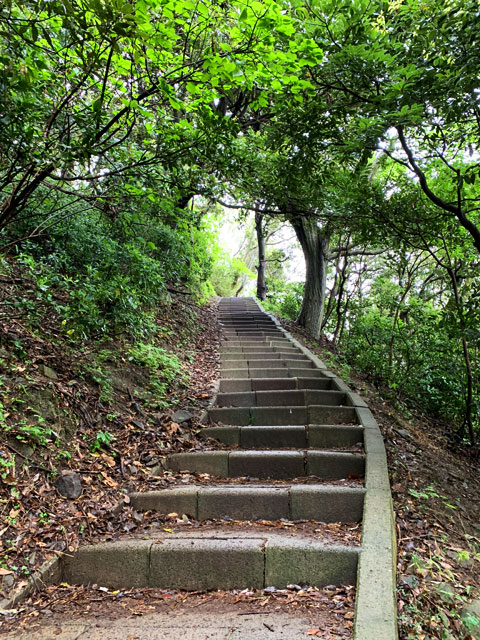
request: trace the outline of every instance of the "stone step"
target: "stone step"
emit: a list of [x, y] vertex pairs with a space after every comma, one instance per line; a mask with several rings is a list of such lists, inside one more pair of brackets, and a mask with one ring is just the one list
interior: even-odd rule
[[256, 360], [235, 360], [221, 361], [220, 371], [235, 368], [256, 368], [260, 363], [262, 369], [272, 368], [276, 369], [284, 367], [293, 367], [309, 369], [314, 367], [313, 362], [304, 357], [296, 359], [261, 359], [260, 361]]
[[222, 333], [237, 332], [245, 332], [249, 334], [256, 333], [262, 334], [264, 332], [271, 333], [275, 335], [282, 336], [284, 335], [282, 331], [274, 324], [246, 324], [242, 325], [225, 325], [221, 327]]
[[221, 392], [217, 395], [216, 404], [219, 407], [273, 407], [296, 406], [306, 407], [312, 405], [318, 405], [351, 406], [348, 395], [342, 391], [330, 390], [314, 390], [296, 389], [294, 390], [262, 390], [246, 392]]
[[295, 406], [273, 407], [266, 406], [248, 407], [215, 407], [208, 410], [208, 414], [211, 421], [228, 425], [289, 425], [330, 424], [334, 425], [345, 424], [358, 424], [358, 419], [355, 407], [323, 405], [311, 405], [307, 407]]
[[235, 363], [256, 360], [266, 361], [275, 360], [301, 360], [305, 362], [310, 362], [301, 352], [277, 350], [279, 351], [270, 350], [270, 351], [260, 353], [256, 352], [246, 351], [242, 353], [233, 353], [221, 354], [220, 360], [222, 364], [232, 363], [235, 367]]
[[314, 476], [324, 479], [336, 479], [352, 477], [363, 477], [365, 466], [364, 455], [357, 453], [326, 451], [314, 449], [289, 451], [283, 450], [242, 450], [200, 451], [172, 454], [167, 459], [167, 467], [174, 471], [181, 471], [185, 470], [197, 473], [206, 473], [219, 477], [241, 477], [248, 476], [258, 478], [287, 479], [309, 476]]
[[342, 546], [325, 545], [315, 539], [306, 537], [248, 532], [235, 533], [216, 530], [214, 534], [201, 532], [188, 532], [171, 535], [160, 533], [149, 539], [139, 538], [83, 546], [71, 557], [64, 555], [61, 581], [71, 584], [82, 585], [96, 584], [115, 589], [123, 589], [151, 587], [165, 589], [203, 590], [222, 589], [264, 588], [268, 586], [283, 588], [292, 583], [301, 583], [320, 587], [328, 584], [341, 585], [354, 585], [356, 578], [359, 548]]
[[241, 392], [267, 390], [312, 389], [322, 389], [326, 390], [334, 388], [332, 378], [282, 378], [259, 378], [221, 379], [219, 385], [219, 392]]
[[230, 334], [234, 334], [238, 332], [247, 334], [247, 336], [258, 335], [262, 336], [265, 335], [271, 335], [280, 337], [284, 336], [283, 332], [274, 325], [263, 326], [260, 328], [252, 325], [252, 326], [245, 325], [237, 327], [233, 326], [225, 326], [221, 328], [222, 333], [226, 335]]
[[220, 348], [222, 349], [226, 347], [238, 347], [242, 348], [257, 347], [270, 347], [269, 341], [265, 339], [261, 340], [255, 340], [249, 339], [245, 340], [229, 339], [221, 339], [220, 344]]
[[256, 426], [210, 426], [202, 428], [201, 435], [212, 438], [227, 445], [238, 446], [244, 449], [255, 448], [272, 448], [276, 449], [285, 447], [292, 448], [320, 448], [333, 449], [363, 445], [364, 437], [364, 428], [359, 425], [300, 425], [266, 426], [262, 425]]
[[234, 368], [222, 369], [222, 379], [241, 378], [282, 378], [286, 377], [301, 378], [309, 377], [326, 379], [324, 373], [318, 369], [306, 368], [295, 366], [294, 367], [262, 368], [257, 368], [253, 367], [249, 368], [244, 367], [240, 368]]
[[271, 340], [281, 337], [282, 334], [274, 330], [250, 330], [244, 329], [246, 330], [222, 330], [221, 336], [223, 340], [229, 339], [230, 340], [244, 339], [253, 340], [264, 338]]
[[236, 327], [255, 326], [266, 326], [273, 327], [277, 328], [274, 322], [270, 319], [262, 317], [244, 318], [237, 318], [221, 317], [219, 320], [219, 324], [223, 327], [231, 327], [238, 328]]
[[301, 350], [296, 347], [289, 347], [285, 346], [279, 347], [272, 347], [265, 345], [254, 347], [255, 346], [246, 347], [220, 347], [220, 355], [236, 354], [261, 353], [261, 354], [278, 353], [302, 353]]
[[145, 511], [152, 510], [164, 514], [175, 512], [181, 515], [185, 514], [196, 520], [220, 519], [226, 516], [238, 520], [300, 520], [304, 519], [325, 522], [361, 522], [362, 516], [365, 490], [361, 488], [311, 484], [306, 485], [262, 486], [236, 484], [208, 486], [197, 485], [140, 493], [130, 493], [130, 504], [136, 511]]
[[241, 331], [247, 330], [264, 331], [278, 331], [277, 327], [272, 323], [248, 322], [243, 323], [220, 323], [220, 327], [222, 332]]
[[258, 341], [249, 339], [243, 340], [229, 339], [227, 340], [221, 340], [220, 347], [221, 350], [228, 348], [242, 348], [240, 349], [245, 350], [261, 348], [270, 350], [273, 349], [274, 351], [279, 349], [284, 348], [290, 349], [292, 345], [288, 342], [272, 345], [269, 340], [258, 340]]

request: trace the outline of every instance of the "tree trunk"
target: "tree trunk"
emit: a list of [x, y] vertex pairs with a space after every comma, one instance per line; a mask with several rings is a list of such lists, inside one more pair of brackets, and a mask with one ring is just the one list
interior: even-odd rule
[[327, 263], [330, 235], [330, 229], [326, 228], [321, 228], [315, 218], [307, 218], [303, 217], [291, 222], [303, 251], [306, 264], [306, 279], [302, 307], [297, 322], [301, 326], [315, 339], [320, 338], [325, 300]]
[[468, 343], [466, 337], [466, 328], [464, 311], [458, 287], [457, 275], [452, 267], [448, 267], [447, 270], [452, 283], [456, 307], [458, 314], [461, 333], [462, 348], [464, 359], [467, 382], [467, 386], [465, 398], [465, 408], [464, 421], [458, 432], [459, 439], [463, 438], [465, 429], [467, 427], [471, 446], [475, 446], [475, 434], [473, 424], [473, 373], [471, 363]]
[[266, 286], [266, 277], [265, 273], [266, 263], [265, 233], [264, 232], [263, 221], [264, 217], [262, 213], [256, 212], [255, 215], [255, 226], [257, 238], [258, 250], [257, 282], [257, 296], [260, 300], [264, 301], [266, 298], [267, 287]]

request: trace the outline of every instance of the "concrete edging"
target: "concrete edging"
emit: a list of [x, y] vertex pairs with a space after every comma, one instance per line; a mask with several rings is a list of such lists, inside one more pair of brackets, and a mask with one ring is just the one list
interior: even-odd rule
[[62, 573], [61, 559], [57, 556], [55, 556], [46, 561], [36, 570], [32, 574], [28, 579], [26, 584], [24, 584], [18, 588], [8, 597], [0, 600], [0, 610], [5, 611], [12, 610], [18, 604], [26, 600], [29, 595], [35, 591], [40, 591], [43, 587], [60, 582]]

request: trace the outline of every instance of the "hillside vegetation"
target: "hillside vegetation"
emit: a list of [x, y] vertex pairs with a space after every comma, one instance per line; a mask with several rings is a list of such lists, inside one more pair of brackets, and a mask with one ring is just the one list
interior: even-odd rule
[[[139, 525], [128, 506], [115, 521], [110, 512], [131, 486], [140, 486], [163, 451], [194, 444], [197, 413], [207, 403], [216, 369], [215, 297], [250, 293], [255, 278], [257, 297], [272, 311], [294, 323], [307, 339], [323, 345], [346, 377], [355, 370], [401, 412], [404, 421], [426, 420], [440, 460], [447, 449], [465, 473], [478, 474], [480, 415], [480, 193], [479, 9], [476, 0], [389, 0], [373, 3], [366, 0], [231, 0], [7, 0], [0, 7], [0, 477], [2, 481], [2, 573], [5, 591], [24, 579], [48, 552], [66, 553], [81, 540]], [[86, 488], [78, 504], [64, 501], [53, 486], [63, 472], [76, 470]], [[177, 407], [194, 414], [183, 422], [171, 418]], [[305, 278], [297, 281], [298, 254], [304, 262]], [[432, 627], [426, 637], [449, 637]], [[225, 238], [234, 219], [237, 238]], [[479, 555], [476, 540], [468, 553]]]

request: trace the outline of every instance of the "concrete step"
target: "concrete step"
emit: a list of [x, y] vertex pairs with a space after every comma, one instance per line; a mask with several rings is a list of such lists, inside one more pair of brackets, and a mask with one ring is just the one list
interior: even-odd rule
[[292, 346], [292, 342], [285, 338], [285, 339], [276, 337], [273, 339], [264, 336], [254, 337], [245, 336], [239, 337], [238, 336], [226, 337], [222, 336], [220, 340], [220, 346], [259, 346], [263, 345], [274, 346], [285, 346], [290, 347]]
[[261, 343], [254, 346], [238, 346], [234, 347], [230, 346], [224, 347], [220, 347], [220, 356], [231, 355], [242, 355], [250, 353], [260, 353], [264, 354], [273, 353], [300, 354], [304, 355], [300, 349], [294, 346], [290, 347], [286, 345], [271, 346], [265, 343]]
[[238, 333], [244, 334], [248, 337], [258, 335], [258, 336], [271, 335], [275, 337], [283, 337], [284, 334], [277, 328], [275, 326], [271, 326], [259, 328], [254, 326], [247, 326], [243, 327], [221, 327], [222, 334], [227, 335], [234, 335]]
[[296, 425], [270, 426], [260, 425], [258, 426], [210, 426], [202, 428], [201, 435], [215, 439], [224, 444], [241, 447], [245, 449], [254, 448], [272, 448], [276, 449], [285, 447], [292, 448], [320, 448], [333, 449], [363, 445], [364, 437], [364, 427], [357, 425]]
[[333, 388], [333, 383], [331, 378], [282, 378], [261, 378], [257, 379], [253, 378], [235, 379], [221, 379], [219, 385], [219, 392], [239, 392], [269, 390], [310, 389], [322, 389], [327, 390]]
[[261, 353], [248, 351], [241, 353], [232, 353], [222, 354], [220, 359], [222, 364], [234, 363], [239, 362], [257, 360], [265, 361], [274, 360], [301, 360], [305, 362], [310, 362], [301, 352], [276, 350], [277, 351], [272, 350]]
[[221, 373], [223, 379], [248, 378], [282, 378], [286, 377], [301, 378], [309, 377], [326, 379], [324, 373], [318, 369], [306, 368], [294, 367], [262, 368], [250, 367], [252, 368], [241, 367], [222, 369]]
[[265, 345], [260, 346], [239, 347], [220, 347], [220, 355], [239, 355], [247, 353], [251, 353], [266, 354], [282, 352], [283, 353], [301, 353], [301, 351], [294, 347], [290, 348], [284, 347], [272, 347]]
[[326, 405], [311, 405], [307, 407], [297, 406], [271, 407], [267, 406], [247, 407], [215, 407], [208, 410], [209, 417], [212, 422], [230, 425], [287, 425], [330, 424], [334, 425], [345, 424], [358, 424], [358, 417], [354, 407]]
[[181, 515], [185, 514], [196, 520], [220, 519], [226, 516], [238, 520], [277, 520], [281, 519], [292, 520], [304, 519], [325, 522], [361, 522], [365, 490], [361, 488], [354, 488], [331, 485], [308, 484], [308, 485], [263, 486], [235, 484], [208, 486], [196, 485], [149, 492], [130, 494], [130, 505], [138, 511], [153, 510], [163, 514], [175, 512]]
[[348, 406], [351, 404], [347, 394], [343, 392], [334, 390], [302, 390], [261, 390], [246, 392], [220, 392], [217, 396], [216, 403], [218, 407], [272, 407], [295, 406], [326, 405], [339, 405]]
[[223, 327], [228, 327], [239, 328], [254, 326], [264, 326], [273, 327], [277, 328], [275, 324], [272, 320], [265, 318], [260, 317], [248, 318], [231, 318], [223, 317], [219, 319], [219, 324]]
[[229, 331], [227, 332], [234, 331], [253, 330], [258, 331], [278, 331], [277, 327], [273, 323], [257, 322], [233, 323], [226, 323], [224, 322], [219, 324], [222, 332]]
[[224, 589], [263, 588], [270, 586], [283, 588], [292, 583], [303, 583], [320, 587], [329, 584], [342, 585], [355, 584], [359, 548], [342, 546], [329, 546], [311, 538], [285, 535], [243, 532], [236, 534], [216, 530], [214, 535], [201, 532], [188, 532], [171, 535], [160, 533], [149, 539], [129, 539], [80, 547], [73, 557], [63, 556], [62, 581], [79, 585], [97, 584], [115, 589], [152, 587], [166, 589], [204, 590]]
[[269, 342], [265, 339], [255, 340], [249, 339], [245, 340], [229, 339], [221, 339], [220, 344], [220, 348], [231, 347], [249, 348], [250, 347], [270, 347]]
[[352, 477], [364, 477], [365, 462], [363, 454], [344, 452], [325, 451], [317, 449], [287, 451], [283, 450], [257, 450], [209, 451], [179, 453], [168, 456], [167, 463], [168, 468], [174, 471], [186, 470], [197, 473], [206, 473], [219, 477], [245, 477], [283, 479], [311, 476], [336, 479]]
[[248, 327], [247, 326], [242, 328], [226, 327], [221, 328], [221, 337], [236, 337], [240, 335], [242, 337], [247, 337], [251, 339], [255, 339], [255, 337], [264, 337], [271, 334], [275, 337], [279, 335], [276, 329], [272, 327], [259, 326], [255, 327], [254, 326]]
[[265, 330], [261, 331], [251, 329], [253, 330], [222, 330], [221, 336], [223, 340], [238, 340], [244, 339], [250, 341], [265, 338], [272, 340], [280, 336], [281, 338], [281, 334], [274, 330]]
[[304, 357], [300, 359], [283, 359], [279, 358], [254, 360], [235, 360], [221, 361], [220, 371], [236, 368], [257, 368], [260, 363], [262, 369], [266, 369], [270, 368], [277, 369], [283, 367], [292, 367], [310, 369], [314, 367], [313, 362]]
[[249, 367], [253, 364], [257, 366], [261, 365], [262, 369], [266, 368], [265, 363], [272, 363], [275, 369], [285, 363], [290, 363], [294, 360], [298, 361], [298, 366], [306, 366], [312, 362], [301, 353], [297, 353], [277, 351], [271, 351], [267, 353], [225, 353], [220, 356], [220, 366], [226, 369], [233, 369], [247, 363]]

